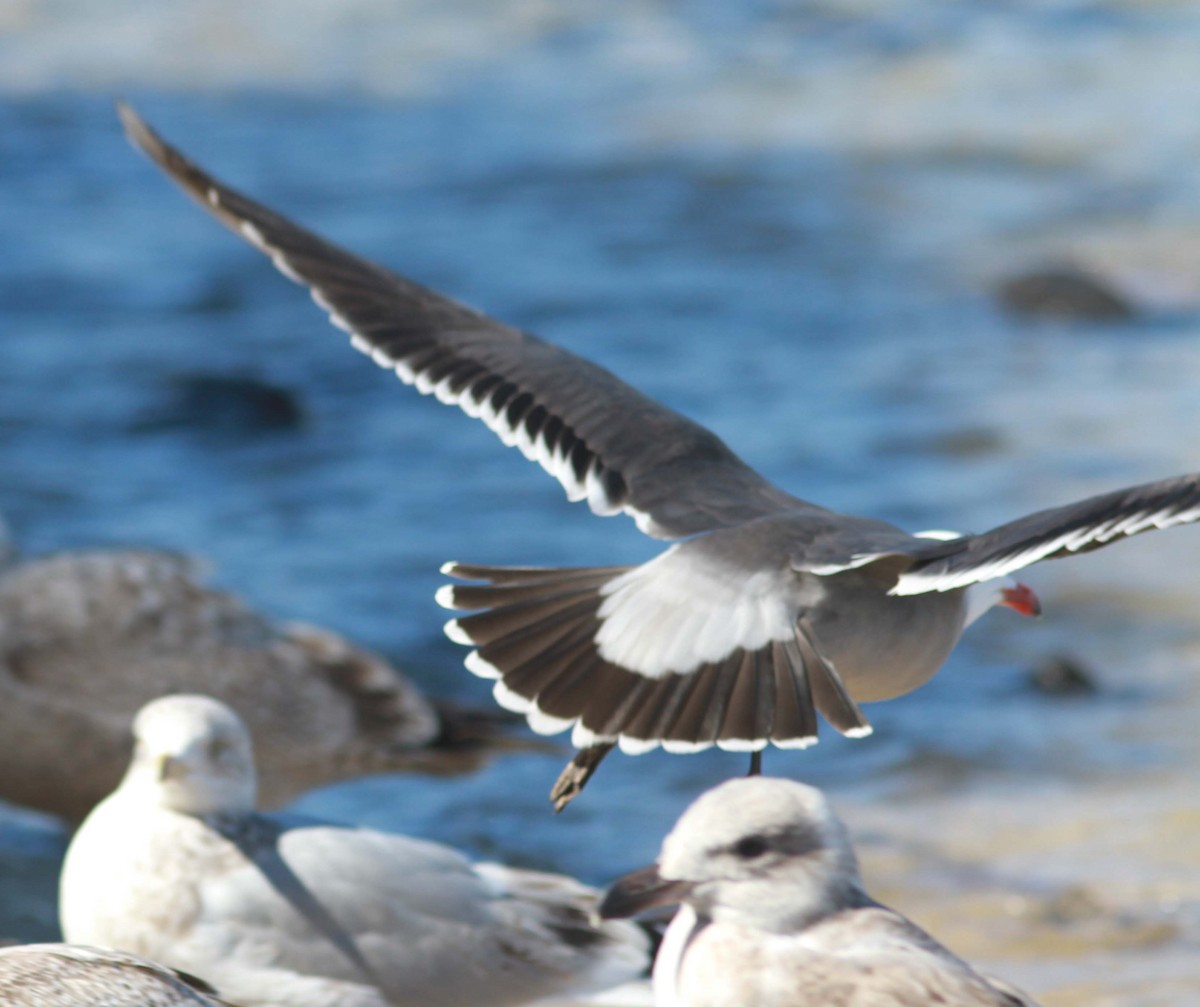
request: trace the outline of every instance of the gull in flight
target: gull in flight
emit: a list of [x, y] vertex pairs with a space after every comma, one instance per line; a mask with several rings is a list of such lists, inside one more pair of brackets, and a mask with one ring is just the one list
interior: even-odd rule
[[817, 712], [844, 735], [863, 736], [872, 730], [859, 704], [897, 697], [922, 685], [940, 668], [967, 626], [996, 604], [1030, 615], [1040, 611], [1036, 595], [1009, 575], [1035, 562], [1091, 550], [1143, 532], [1200, 519], [1200, 475], [1191, 474], [1130, 487], [1027, 515], [979, 534], [909, 533], [880, 519], [842, 514], [789, 494], [749, 467], [712, 432], [637, 391], [603, 368], [348, 252], [227, 186], [166, 143], [126, 105], [118, 109], [131, 142], [227, 227], [264, 253], [285, 276], [304, 286], [355, 347], [417, 389], [480, 420], [561, 482], [570, 500], [585, 500], [596, 515], [628, 514], [645, 534], [674, 543], [642, 565], [598, 568], [503, 568], [448, 562], [443, 571], [465, 582], [441, 588], [439, 603], [467, 613], [446, 624], [449, 637], [472, 648], [466, 667], [493, 682], [498, 703], [525, 715], [534, 731], [549, 734], [569, 730], [578, 752], [550, 793], [558, 809], [577, 794], [613, 746], [635, 755], [655, 748], [684, 754], [711, 747], [752, 752], [752, 769], [766, 745], [801, 749], [817, 741]]

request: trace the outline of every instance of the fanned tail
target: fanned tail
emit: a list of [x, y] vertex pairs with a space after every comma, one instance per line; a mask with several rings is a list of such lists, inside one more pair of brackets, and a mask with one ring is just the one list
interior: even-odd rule
[[561, 807], [582, 789], [606, 753], [617, 745], [627, 754], [639, 754], [660, 746], [671, 752], [695, 752], [715, 745], [726, 750], [757, 752], [770, 744], [789, 749], [816, 743], [818, 709], [841, 732], [857, 736], [871, 729], [831, 664], [821, 655], [804, 618], [791, 638], [771, 641], [755, 650], [737, 648], [725, 657], [681, 672], [646, 674], [605, 659], [597, 642], [607, 585], [634, 568], [499, 568], [451, 563], [442, 571], [475, 583], [449, 584], [438, 590], [438, 601], [447, 608], [470, 611], [446, 624], [450, 638], [475, 648], [465, 661], [472, 672], [495, 681], [495, 697], [502, 706], [524, 714], [535, 732], [550, 734], [572, 729], [572, 743], [582, 750], [555, 786], [555, 800]]

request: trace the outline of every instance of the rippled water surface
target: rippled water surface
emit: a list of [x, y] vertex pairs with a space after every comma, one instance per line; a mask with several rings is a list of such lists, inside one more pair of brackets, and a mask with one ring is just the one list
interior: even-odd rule
[[[584, 354], [707, 425], [780, 485], [823, 504], [920, 528], [982, 528], [1024, 512], [1139, 480], [1200, 468], [1200, 147], [1199, 4], [1037, 3], [975, 5], [895, 3], [625, 5], [508, 3], [278, 5], [195, 4], [190, 19], [142, 4], [42, 4], [28, 0], [0, 17], [0, 503], [27, 554], [102, 544], [153, 544], [208, 556], [220, 583], [276, 615], [322, 622], [390, 655], [431, 692], [487, 704], [488, 687], [465, 672], [432, 598], [443, 560], [572, 565], [639, 561], [655, 551], [624, 519], [598, 520], [480, 425], [410, 390], [354, 352], [298, 289], [192, 206], [125, 145], [110, 106], [120, 92], [170, 138], [223, 177], [364, 254]], [[1198, 787], [1200, 533], [1191, 528], [1029, 571], [1048, 613], [1038, 624], [998, 612], [972, 630], [942, 673], [913, 696], [869, 709], [877, 734], [857, 743], [830, 736], [810, 753], [768, 752], [767, 769], [827, 786], [858, 836], [869, 884], [959, 950], [1057, 1005], [1182, 1005], [1200, 996], [1200, 798]], [[554, 819], [544, 799], [566, 753], [506, 758], [470, 780], [375, 777], [310, 795], [303, 810], [441, 838], [480, 855], [569, 871], [598, 884], [653, 857], [662, 834], [696, 792], [745, 768], [735, 755], [612, 757], [577, 804]], [[1135, 302], [1134, 318], [1117, 324], [1040, 322], [1004, 313], [993, 294], [1005, 275], [1066, 259], [1096, 271]], [[0, 810], [0, 932], [23, 939], [51, 933], [50, 879], [64, 839], [53, 822]], [[1091, 698], [1048, 698], [1028, 685], [1028, 669], [1057, 652], [1083, 661], [1101, 685]], [[265, 382], [299, 404], [299, 423], [275, 423], [228, 392], [230, 379]]]

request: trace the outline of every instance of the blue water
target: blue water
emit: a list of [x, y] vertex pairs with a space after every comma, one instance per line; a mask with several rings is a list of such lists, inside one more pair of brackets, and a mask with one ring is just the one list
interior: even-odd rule
[[[343, 242], [469, 302], [584, 353], [716, 430], [778, 482], [823, 503], [920, 527], [999, 520], [1039, 501], [1014, 481], [1012, 440], [1033, 417], [1016, 415], [1002, 428], [986, 413], [1001, 384], [1055, 383], [1062, 376], [1055, 352], [1085, 346], [1115, 383], [1151, 342], [1178, 345], [1180, 332], [1020, 331], [986, 299], [947, 289], [855, 194], [873, 172], [822, 153], [577, 158], [523, 138], [533, 125], [514, 114], [507, 132], [469, 103], [411, 108], [369, 100], [260, 97], [214, 100], [154, 97], [140, 104], [145, 115], [206, 165]], [[0, 380], [0, 459], [7, 475], [0, 497], [26, 551], [143, 542], [209, 556], [223, 583], [277, 615], [319, 621], [394, 656], [433, 692], [487, 702], [487, 688], [460, 669], [461, 653], [441, 636], [442, 614], [432, 601], [443, 560], [577, 564], [639, 561], [657, 549], [624, 520], [599, 521], [480, 425], [414, 393], [352, 351], [302, 293], [188, 203], [125, 145], [106, 101], [68, 97], [10, 103], [4, 110], [5, 159], [5, 368]], [[928, 742], [948, 704], [976, 705], [990, 693], [1016, 692], [1017, 667], [968, 645], [949, 671], [904, 709], [875, 711], [884, 739], [777, 758], [796, 771], [856, 775]], [[303, 415], [296, 429], [246, 429], [239, 415], [182, 413], [180, 382], [200, 376], [253, 377], [291, 392]], [[1134, 477], [1139, 459], [1110, 456], [1101, 444], [1033, 465], [1065, 466], [1064, 479]], [[510, 141], [475, 144], [477, 113]], [[963, 453], [942, 444], [965, 430], [981, 447]], [[1037, 700], [1012, 696], [1008, 716], [1023, 721]], [[937, 739], [954, 752], [978, 744], [977, 735]], [[713, 756], [708, 773], [731, 772], [733, 757]], [[911, 737], [887, 738], [892, 720]]]
[[[761, 27], [720, 5], [706, 5], [687, 35], [707, 45], [681, 78], [598, 59], [612, 38], [581, 23], [542, 35], [456, 79], [446, 67], [428, 90], [263, 86], [203, 90], [115, 71], [109, 85], [0, 93], [0, 503], [25, 552], [143, 543], [207, 556], [219, 583], [279, 617], [317, 621], [389, 655], [431, 693], [487, 705], [489, 687], [466, 673], [433, 599], [444, 560], [548, 565], [640, 562], [657, 549], [624, 519], [599, 520], [479, 424], [407, 388], [354, 351], [302, 292], [190, 203], [124, 143], [109, 101], [117, 88], [170, 139], [220, 176], [360, 253], [585, 355], [715, 430], [743, 457], [786, 488], [823, 504], [920, 528], [982, 528], [1035, 508], [1200, 466], [1197, 314], [1152, 311], [1120, 325], [1029, 323], [1002, 313], [974, 260], [979, 235], [999, 239], [1039, 225], [1181, 202], [1196, 184], [1154, 147], [1137, 182], [1115, 189], [1101, 147], [1096, 171], [977, 148], [865, 154], [853, 136], [783, 142], [739, 134], [729, 112], [741, 81], [721, 40]], [[1055, 585], [1078, 586], [1072, 574], [1031, 572], [1050, 614], [1037, 626], [998, 613], [973, 630], [940, 676], [913, 696], [868, 710], [878, 733], [861, 743], [828, 736], [810, 753], [768, 752], [767, 769], [889, 799], [911, 784], [973, 786], [1033, 772], [1069, 778], [1171, 763], [1171, 752], [1121, 735], [1120, 725], [1170, 698], [1174, 683], [1134, 673], [1145, 654], [1195, 640], [1195, 622], [1177, 610], [1134, 618], [1120, 601], [1124, 570], [1150, 571], [1170, 589], [1196, 594], [1186, 530], [1076, 562], [1109, 593], [1090, 606], [1072, 597], [1054, 614]], [[380, 777], [327, 789], [300, 802], [302, 810], [450, 840], [478, 855], [570, 871], [598, 884], [651, 858], [677, 812], [702, 788], [745, 769], [740, 755], [612, 757], [568, 814], [552, 819], [544, 797], [567, 753], [505, 758], [470, 780]], [[971, 46], [997, 22], [959, 12], [924, 26], [884, 18], [852, 29], [831, 16], [810, 24], [835, 73], [866, 52], [897, 60], [914, 47]], [[256, 424], [237, 400], [206, 412], [189, 406], [188, 389], [208, 378], [252, 378], [287, 392], [300, 407], [296, 424]], [[1025, 684], [1027, 667], [1055, 650], [1083, 655], [1105, 682], [1099, 698], [1073, 706], [1039, 696]], [[53, 831], [16, 818], [0, 824], [0, 846], [16, 855], [57, 849]], [[1133, 14], [1075, 20], [1103, 43], [1130, 29]], [[713, 112], [726, 131], [687, 129]], [[636, 117], [641, 93], [659, 116]]]

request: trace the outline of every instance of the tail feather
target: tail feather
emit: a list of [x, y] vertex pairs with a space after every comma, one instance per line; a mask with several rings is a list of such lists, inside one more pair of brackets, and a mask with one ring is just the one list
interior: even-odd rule
[[[580, 718], [602, 686], [601, 676], [605, 666], [599, 661], [590, 645], [586, 650], [559, 667], [557, 675], [534, 698], [540, 709], [553, 716], [565, 719]], [[591, 729], [591, 724], [584, 724]]]
[[[635, 717], [642, 707], [651, 697], [660, 683], [658, 680], [636, 676], [637, 680], [624, 693], [607, 717], [600, 721], [600, 725], [596, 732], [599, 736], [607, 738], [616, 738], [622, 735], [629, 735], [627, 725]], [[610, 665], [610, 677], [616, 672], [623, 676], [630, 674]], [[585, 715], [584, 724], [588, 726], [588, 719]]]
[[667, 728], [673, 721], [695, 684], [692, 677], [673, 674], [656, 681], [654, 689], [628, 719], [622, 730], [622, 734], [638, 741], [657, 741], [665, 736]]
[[553, 595], [549, 597], [502, 606], [458, 618], [455, 622], [457, 628], [479, 647], [512, 637], [524, 631], [542, 632], [556, 627], [576, 625], [581, 619], [589, 619], [598, 607], [597, 596], [593, 593], [585, 595]]
[[683, 678], [680, 684], [683, 695], [676, 712], [663, 729], [660, 735], [665, 742], [699, 748], [707, 747], [712, 741], [702, 739], [700, 728], [706, 711], [710, 708], [718, 685], [716, 671], [711, 665]]
[[503, 674], [504, 683], [513, 691], [536, 702], [544, 712], [559, 718], [577, 716], [578, 712], [560, 708], [551, 699], [551, 689], [577, 677], [586, 676], [590, 671], [593, 647], [590, 634], [573, 633], [551, 647], [542, 655], [536, 655]]
[[[589, 579], [596, 577], [607, 580], [628, 571], [631, 567], [566, 567], [560, 568], [538, 567], [497, 567], [451, 562], [443, 565], [442, 573], [464, 580], [485, 582], [496, 586], [522, 584], [565, 584], [578, 577]], [[454, 591], [464, 585], [452, 585]]]
[[589, 676], [587, 697], [580, 718], [581, 726], [596, 735], [598, 739], [609, 740], [616, 738], [611, 732], [611, 725], [618, 722], [625, 709], [631, 694], [648, 684], [653, 684], [653, 680], [642, 677], [603, 661], [596, 661]]
[[530, 668], [551, 667], [564, 660], [564, 656], [581, 647], [588, 650], [594, 649], [595, 624], [593, 620], [582, 619], [573, 622], [563, 621], [543, 627], [535, 626], [516, 631], [510, 635], [479, 646], [477, 650], [478, 655], [497, 669], [503, 669], [504, 676], [528, 673]]
[[[803, 747], [817, 740], [817, 709], [842, 733], [867, 734], [869, 726], [830, 662], [824, 658], [803, 615], [789, 639], [773, 640], [751, 651], [740, 646], [720, 658], [680, 672], [660, 664], [650, 672], [618, 664], [601, 653], [597, 638], [606, 621], [600, 613], [607, 596], [606, 585], [636, 568], [507, 569], [451, 563], [446, 571], [478, 582], [442, 588], [438, 600], [449, 607], [470, 610], [447, 627], [454, 638], [476, 646], [471, 670], [501, 679], [504, 705], [522, 709], [539, 730], [552, 731], [575, 724], [575, 744], [606, 751], [619, 741], [629, 752], [645, 751], [660, 744], [675, 752], [711, 747], [758, 750], [770, 742], [782, 747]], [[572, 777], [576, 790], [600, 761], [593, 759], [587, 772]], [[655, 623], [638, 629], [653, 634]]]
[[615, 568], [615, 573], [609, 570], [593, 571], [583, 571], [568, 577], [517, 581], [509, 584], [493, 585], [460, 584], [450, 586], [444, 596], [446, 607], [465, 610], [490, 609], [522, 602], [542, 600], [548, 596], [550, 589], [557, 588], [555, 596], [570, 597], [593, 593], [619, 573], [623, 572], [623, 568]]
[[759, 653], [741, 651], [736, 662], [736, 671], [718, 738], [727, 744], [741, 742], [750, 747], [762, 747], [771, 731], [774, 684], [773, 676], [760, 674]]
[[713, 745], [721, 735], [721, 725], [725, 723], [725, 715], [730, 707], [730, 697], [733, 692], [733, 686], [738, 680], [738, 672], [742, 663], [738, 654], [734, 654], [732, 658], [713, 666], [713, 693], [708, 702], [708, 707], [702, 711], [695, 741]]
[[756, 680], [756, 690], [753, 726], [750, 738], [756, 740], [761, 739], [764, 748], [773, 731], [775, 718], [776, 694], [774, 669], [772, 661], [773, 653], [772, 649], [768, 647], [754, 652], [754, 672]]
[[816, 742], [818, 729], [816, 713], [809, 679], [803, 658], [793, 640], [772, 643], [775, 678], [775, 715], [771, 736], [773, 741], [787, 743], [794, 747], [802, 747]]
[[820, 653], [812, 641], [811, 629], [805, 618], [798, 620], [794, 639], [803, 656], [805, 665], [809, 672], [809, 678], [816, 707], [839, 732], [852, 736], [861, 736], [872, 732], [869, 722], [849, 693], [836, 670]]

